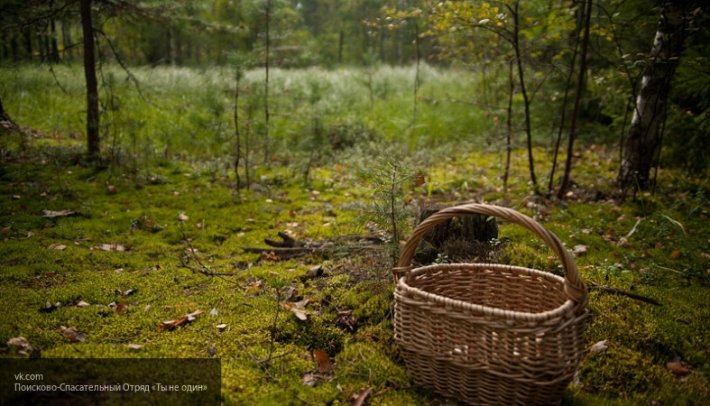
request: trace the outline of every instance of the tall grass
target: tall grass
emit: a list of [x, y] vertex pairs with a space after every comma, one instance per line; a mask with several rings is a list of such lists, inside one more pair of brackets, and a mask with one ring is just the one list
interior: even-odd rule
[[[322, 143], [325, 152], [367, 140], [401, 144], [413, 151], [464, 141], [482, 145], [498, 136], [496, 116], [500, 114], [489, 100], [482, 100], [482, 85], [492, 87], [472, 72], [454, 68], [439, 68], [422, 65], [420, 71], [420, 89], [414, 101], [414, 67], [379, 66], [328, 70], [316, 67], [290, 70], [273, 69], [270, 83], [271, 120], [269, 132], [278, 154], [295, 155], [310, 153]], [[133, 67], [131, 71], [138, 83], [137, 87], [121, 67], [110, 65], [100, 71], [103, 151], [115, 158], [185, 157], [200, 159], [230, 155], [233, 150], [233, 113], [234, 71], [228, 67], [201, 69], [174, 67]], [[0, 68], [0, 92], [8, 112], [21, 125], [35, 128], [47, 134], [71, 135], [78, 143], [83, 139], [85, 102], [82, 67], [75, 66], [54, 66], [56, 80], [47, 67]], [[263, 70], [247, 71], [240, 85], [240, 114], [254, 151], [258, 149], [263, 127]], [[327, 145], [354, 136], [343, 144]], [[416, 121], [412, 118], [415, 101], [417, 105]]]

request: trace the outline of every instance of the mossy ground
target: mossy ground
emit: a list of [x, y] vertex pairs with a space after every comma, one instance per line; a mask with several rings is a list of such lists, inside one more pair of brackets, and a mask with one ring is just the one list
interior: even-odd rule
[[[442, 404], [437, 395], [415, 386], [408, 377], [392, 337], [392, 288], [388, 250], [313, 255], [284, 261], [243, 252], [243, 246], [263, 246], [263, 240], [287, 229], [299, 240], [317, 240], [349, 235], [365, 235], [374, 191], [361, 174], [373, 165], [373, 157], [356, 148], [336, 160], [315, 165], [306, 185], [297, 162], [286, 159], [255, 169], [256, 187], [235, 194], [233, 174], [225, 162], [186, 156], [158, 160], [155, 153], [124, 159], [99, 170], [81, 160], [82, 148], [63, 125], [55, 131], [28, 118], [24, 121], [46, 132], [23, 145], [13, 136], [3, 136], [0, 180], [0, 344], [22, 335], [46, 357], [219, 357], [222, 361], [222, 394], [226, 404], [345, 404], [365, 387], [371, 388], [373, 404]], [[707, 178], [692, 179], [671, 170], [660, 170], [655, 193], [641, 193], [621, 204], [614, 200], [615, 153], [605, 148], [586, 144], [575, 161], [573, 191], [563, 202], [535, 197], [528, 182], [524, 151], [515, 151], [508, 193], [502, 188], [503, 152], [496, 147], [442, 142], [440, 149], [411, 153], [410, 170], [422, 173], [427, 183], [407, 186], [404, 201], [410, 207], [429, 200], [448, 204], [473, 199], [506, 205], [538, 218], [570, 247], [583, 244], [588, 250], [576, 258], [583, 280], [649, 297], [663, 304], [657, 306], [591, 289], [589, 307], [593, 315], [585, 337], [590, 345], [608, 339], [607, 351], [586, 355], [577, 377], [566, 393], [566, 404], [710, 404], [710, 299], [707, 293], [710, 286], [710, 185]], [[500, 235], [509, 237], [506, 260], [517, 265], [559, 272], [556, 259], [529, 232], [503, 224]], [[304, 374], [315, 369], [314, 350], [324, 350], [333, 361], [333, 376], [312, 388], [303, 383]], [[158, 324], [197, 310], [205, 311], [191, 323], [171, 331], [159, 331]], [[308, 298], [305, 322], [278, 303]], [[75, 327], [86, 334], [86, 341], [71, 344], [60, 332], [60, 326]], [[667, 368], [667, 362], [681, 360], [690, 372], [678, 376]], [[59, 218], [43, 218], [43, 210], [72, 210], [77, 214]], [[536, 149], [538, 172], [549, 168], [547, 152]], [[323, 265], [325, 276], [311, 279], [302, 277], [315, 265]], [[407, 146], [375, 144], [385, 156]], [[124, 247], [123, 251], [101, 249], [104, 243]], [[203, 265], [219, 275], [200, 274]], [[1, 356], [16, 356], [10, 348]]]

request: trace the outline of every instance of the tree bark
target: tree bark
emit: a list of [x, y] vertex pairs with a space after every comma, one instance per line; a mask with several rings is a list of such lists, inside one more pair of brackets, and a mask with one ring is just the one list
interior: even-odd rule
[[71, 38], [71, 22], [64, 18], [61, 22], [62, 40], [62, 44], [63, 48], [62, 53], [62, 58], [66, 61], [73, 61], [73, 53], [72, 48], [73, 46]]
[[576, 90], [571, 120], [570, 129], [565, 167], [563, 178], [557, 196], [560, 200], [563, 198], [569, 186], [573, 155], [573, 150], [574, 142], [576, 137], [577, 121], [579, 114], [579, 107], [584, 89], [585, 78], [587, 67], [587, 52], [589, 41], [592, 6], [592, 0], [584, 0], [584, 35], [581, 46], [580, 63]]
[[525, 84], [524, 74], [519, 39], [519, 0], [514, 3], [513, 8], [509, 8], [513, 16], [513, 30], [512, 44], [514, 49], [518, 72], [520, 91], [523, 98], [525, 118], [525, 126], [530, 178], [536, 193], [538, 192], [538, 188], [537, 179], [535, 173], [532, 141], [532, 137], [530, 113], [530, 103]]
[[270, 58], [270, 24], [272, 8], [271, 0], [267, 0], [265, 11], [265, 58], [264, 63], [265, 71], [264, 94], [264, 164], [266, 165], [270, 157], [269, 122], [270, 118], [269, 103], [269, 80]]
[[98, 91], [95, 61], [94, 30], [93, 31], [91, 12], [91, 0], [81, 0], [80, 7], [83, 37], [84, 55], [84, 69], [86, 85], [87, 105], [87, 138], [88, 154], [90, 158], [97, 158], [100, 152], [99, 131], [99, 120]]
[[685, 34], [685, 21], [688, 2], [669, 2], [665, 3], [658, 25], [654, 41], [640, 86], [627, 138], [625, 144], [620, 170], [617, 181], [624, 193], [633, 188], [644, 190], [650, 187], [650, 174], [661, 148], [661, 132], [662, 124], [665, 119], [666, 105], [672, 79], [682, 53]]

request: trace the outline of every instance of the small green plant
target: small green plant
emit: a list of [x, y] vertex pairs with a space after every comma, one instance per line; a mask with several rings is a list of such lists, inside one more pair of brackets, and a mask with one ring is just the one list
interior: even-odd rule
[[370, 220], [386, 232], [388, 239], [389, 253], [394, 266], [399, 255], [399, 246], [407, 231], [408, 220], [412, 215], [405, 199], [410, 181], [413, 177], [412, 171], [402, 159], [387, 158], [375, 164], [365, 178], [371, 186], [372, 192], [372, 202]]

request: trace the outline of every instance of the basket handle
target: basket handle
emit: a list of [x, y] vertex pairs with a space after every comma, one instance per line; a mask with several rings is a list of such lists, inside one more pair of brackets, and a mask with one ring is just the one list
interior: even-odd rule
[[525, 227], [541, 238], [555, 253], [561, 261], [565, 271], [565, 292], [568, 298], [582, 307], [586, 306], [587, 298], [587, 288], [579, 276], [574, 259], [556, 235], [549, 231], [533, 219], [512, 209], [492, 205], [473, 203], [443, 209], [433, 214], [420, 223], [414, 230], [406, 242], [401, 254], [397, 267], [392, 269], [396, 281], [400, 275], [411, 270], [411, 261], [422, 237], [435, 226], [451, 218], [474, 214], [481, 214], [500, 218]]

